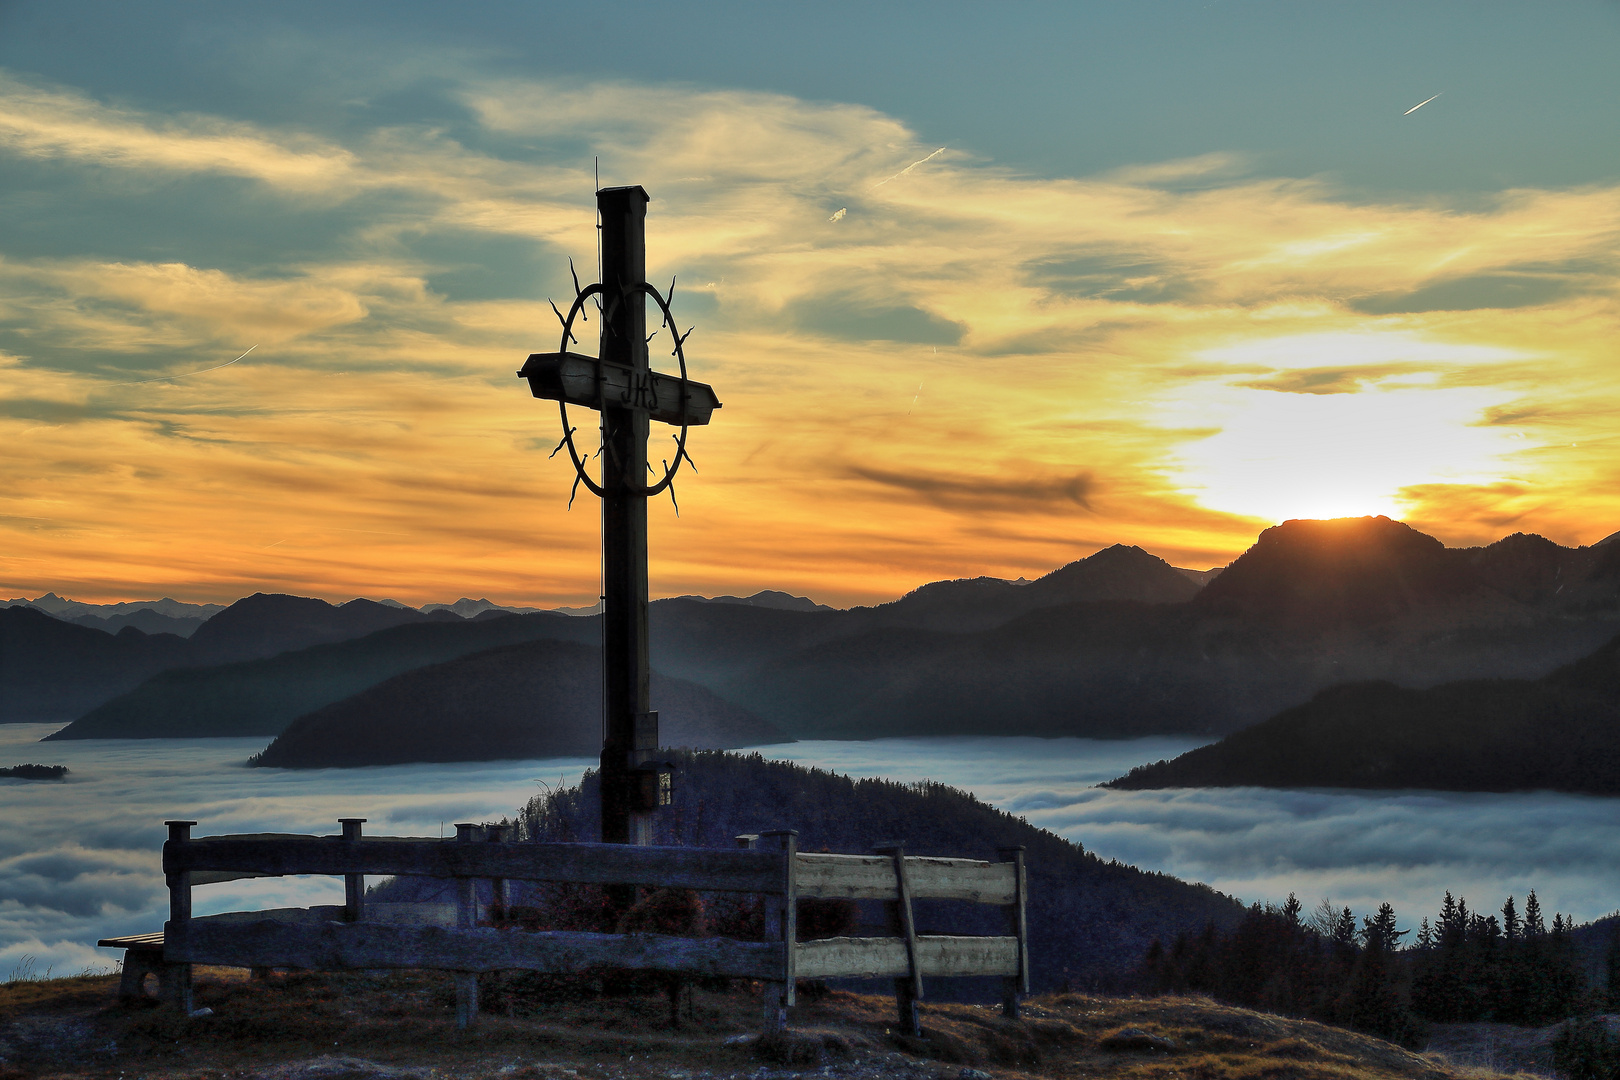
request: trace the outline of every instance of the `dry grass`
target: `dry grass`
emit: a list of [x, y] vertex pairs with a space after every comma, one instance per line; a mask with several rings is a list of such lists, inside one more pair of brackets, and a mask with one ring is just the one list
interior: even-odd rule
[[755, 1039], [758, 997], [747, 989], [690, 992], [679, 1027], [671, 1024], [667, 1000], [656, 992], [609, 997], [525, 993], [521, 984], [494, 985], [486, 994], [486, 1012], [472, 1031], [456, 1030], [450, 978], [425, 972], [375, 976], [293, 975], [258, 984], [225, 969], [199, 972], [195, 1004], [213, 1014], [193, 1019], [152, 1003], [119, 1005], [112, 976], [0, 985], [0, 1080], [39, 1076], [121, 1077], [125, 1080], [475, 1080], [717, 1080], [722, 1077], [773, 1078], [800, 1075], [926, 1080], [1110, 1077], [1137, 1080], [1372, 1080], [1376, 1078], [1497, 1078], [1508, 1074], [1452, 1067], [1373, 1038], [1335, 1028], [1222, 1006], [1202, 999], [1112, 999], [1060, 994], [1033, 999], [1020, 1022], [1008, 1022], [992, 1007], [935, 1003], [923, 1006], [924, 1040], [903, 1038], [892, 1031], [892, 999], [837, 992], [799, 1007], [786, 1037]]

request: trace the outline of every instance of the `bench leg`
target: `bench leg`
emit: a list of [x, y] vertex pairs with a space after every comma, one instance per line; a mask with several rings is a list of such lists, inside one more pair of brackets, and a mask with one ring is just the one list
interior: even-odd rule
[[163, 962], [158, 970], [160, 985], [160, 995], [163, 1000], [177, 1006], [188, 1014], [193, 1011], [192, 967], [189, 963], [175, 963]]
[[1022, 987], [1021, 980], [1016, 976], [1003, 977], [1003, 984], [1002, 1013], [1008, 1019], [1017, 1020], [1020, 1016], [1020, 1008], [1019, 995]]
[[764, 1033], [778, 1033], [787, 1029], [787, 1015], [784, 984], [776, 982], [765, 982], [763, 986], [762, 1001], [762, 1029]]
[[920, 1038], [922, 1033], [913, 983], [909, 977], [894, 980], [897, 1016], [896, 1021], [898, 1030], [908, 1036]]
[[458, 1028], [467, 1029], [477, 1017], [479, 1007], [478, 996], [478, 975], [472, 972], [454, 972], [456, 995], [456, 1019]]
[[120, 1000], [127, 1002], [138, 1000], [144, 997], [144, 982], [147, 975], [157, 973], [162, 964], [161, 951], [145, 949], [126, 949], [122, 965], [119, 992]]

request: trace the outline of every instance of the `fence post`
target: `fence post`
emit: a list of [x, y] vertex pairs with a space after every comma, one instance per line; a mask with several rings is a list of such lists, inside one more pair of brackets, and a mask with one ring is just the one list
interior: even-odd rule
[[[345, 884], [345, 898], [344, 921], [352, 923], [363, 921], [364, 897], [364, 874], [350, 873], [344, 876]], [[368, 819], [362, 818], [338, 818], [342, 828], [342, 840], [347, 845], [356, 844], [361, 838], [361, 826]], [[351, 854], [358, 855], [357, 851]]]
[[[491, 880], [492, 890], [492, 897], [489, 915], [491, 921], [498, 924], [507, 920], [509, 907], [509, 881], [504, 878], [495, 878]], [[506, 842], [509, 826], [505, 824], [485, 824], [484, 829], [486, 842], [501, 844]]]
[[[456, 989], [456, 1020], [458, 1028], [467, 1029], [476, 1018], [479, 1006], [477, 972], [462, 972], [453, 973]], [[466, 877], [457, 879], [457, 929], [473, 929], [477, 923], [477, 902], [476, 879]], [[480, 839], [478, 825], [470, 823], [457, 823], [455, 842], [470, 843]]]
[[[165, 951], [170, 942], [184, 943], [188, 936], [192, 907], [190, 871], [181, 871], [165, 875], [170, 895], [170, 914], [164, 929]], [[176, 1004], [188, 1015], [193, 1011], [192, 968], [191, 963], [173, 964], [165, 963], [159, 971], [160, 994], [163, 998]], [[164, 823], [168, 828], [168, 838], [165, 847], [182, 846], [190, 842], [190, 828], [198, 823], [194, 821], [169, 820]]]
[[891, 856], [896, 879], [897, 900], [884, 903], [889, 931], [904, 938], [909, 972], [907, 977], [896, 979], [894, 983], [897, 1009], [897, 1022], [901, 1032], [914, 1037], [920, 1037], [921, 1029], [917, 1003], [923, 996], [922, 981], [916, 958], [916, 934], [908, 876], [906, 869], [903, 842], [875, 846], [875, 853]]
[[1014, 902], [1005, 908], [1009, 933], [1016, 936], [1018, 944], [1018, 974], [1003, 978], [1003, 1015], [1010, 1019], [1017, 1019], [1020, 1013], [1019, 995], [1029, 993], [1029, 957], [1027, 935], [1025, 846], [1019, 846], [997, 849], [1001, 861], [1015, 865]]
[[764, 937], [766, 941], [780, 941], [783, 946], [783, 982], [767, 981], [763, 988], [763, 1029], [766, 1033], [784, 1031], [787, 1021], [786, 1009], [796, 1004], [796, 962], [797, 956], [796, 897], [797, 830], [778, 830], [764, 833], [760, 838], [764, 848], [781, 852], [783, 857], [783, 875], [780, 895], [767, 895], [765, 902]]

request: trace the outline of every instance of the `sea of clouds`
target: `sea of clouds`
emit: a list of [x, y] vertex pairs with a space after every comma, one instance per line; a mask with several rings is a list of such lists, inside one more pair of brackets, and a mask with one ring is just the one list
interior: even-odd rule
[[[799, 743], [761, 749], [768, 755], [853, 775], [948, 782], [1108, 858], [1206, 883], [1249, 901], [1279, 901], [1293, 891], [1310, 907], [1324, 896], [1364, 914], [1387, 899], [1409, 926], [1436, 910], [1447, 889], [1486, 910], [1535, 888], [1545, 908], [1591, 920], [1620, 907], [1620, 822], [1613, 799], [1547, 794], [1380, 793], [1235, 789], [1116, 792], [1094, 786], [1143, 762], [1176, 755], [1195, 743], [1163, 738], [1124, 741], [941, 738]], [[97, 938], [160, 929], [168, 904], [158, 859], [167, 819], [197, 820], [196, 835], [241, 832], [336, 833], [338, 817], [366, 817], [368, 834], [452, 836], [455, 822], [499, 820], [546, 787], [574, 783], [589, 761], [576, 759], [294, 771], [243, 768], [263, 739], [87, 741], [36, 744], [54, 725], [0, 725], [0, 763], [66, 764], [72, 771], [64, 783], [0, 781], [0, 977], [110, 968], [119, 954], [94, 946]], [[197, 913], [342, 901], [340, 879], [290, 878], [225, 883], [195, 889]]]

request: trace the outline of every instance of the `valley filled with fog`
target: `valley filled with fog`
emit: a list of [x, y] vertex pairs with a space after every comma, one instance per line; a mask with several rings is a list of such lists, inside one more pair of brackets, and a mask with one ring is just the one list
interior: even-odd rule
[[[1620, 822], [1611, 799], [1573, 795], [1269, 790], [1253, 788], [1117, 791], [1094, 786], [1142, 763], [1175, 756], [1198, 741], [1165, 737], [1116, 741], [965, 737], [801, 742], [762, 748], [765, 755], [852, 775], [946, 782], [1111, 859], [1213, 886], [1248, 901], [1279, 901], [1293, 890], [1310, 908], [1325, 895], [1363, 915], [1387, 899], [1408, 927], [1433, 914], [1447, 888], [1486, 912], [1534, 887], [1546, 912], [1563, 911], [1587, 922], [1620, 906]], [[196, 819], [195, 836], [237, 832], [336, 832], [339, 816], [363, 816], [367, 834], [453, 836], [455, 822], [499, 820], [546, 786], [574, 783], [591, 761], [582, 758], [290, 771], [241, 767], [264, 739], [36, 741], [57, 725], [0, 725], [0, 763], [66, 764], [72, 771], [65, 782], [0, 781], [0, 814], [12, 827], [0, 836], [0, 979], [27, 971], [63, 974], [111, 966], [119, 954], [93, 946], [98, 937], [160, 929], [168, 900], [158, 860], [167, 818]], [[196, 889], [196, 912], [341, 902], [340, 879], [289, 879], [232, 882]]]

